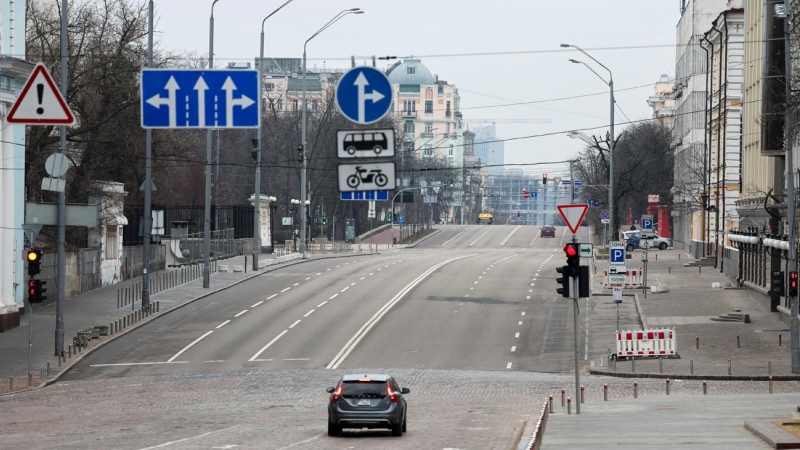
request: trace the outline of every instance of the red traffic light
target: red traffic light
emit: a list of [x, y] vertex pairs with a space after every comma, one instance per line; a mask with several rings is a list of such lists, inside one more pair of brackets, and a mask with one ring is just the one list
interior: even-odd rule
[[575, 246], [571, 244], [567, 244], [563, 249], [567, 256], [570, 257], [574, 257], [578, 255], [578, 251], [577, 246]]

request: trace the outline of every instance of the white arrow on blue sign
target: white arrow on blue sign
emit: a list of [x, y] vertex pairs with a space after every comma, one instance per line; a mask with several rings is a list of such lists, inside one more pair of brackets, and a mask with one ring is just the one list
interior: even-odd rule
[[351, 121], [360, 124], [370, 124], [379, 121], [389, 112], [392, 102], [392, 89], [391, 84], [385, 74], [381, 71], [371, 67], [364, 66], [354, 68], [343, 75], [337, 84], [335, 97], [337, 105], [342, 114]]
[[217, 70], [187, 69], [183, 70], [143, 69], [141, 84], [141, 119], [143, 128], [258, 128], [260, 120], [260, 106], [258, 100], [258, 70], [235, 70], [225, 69]]

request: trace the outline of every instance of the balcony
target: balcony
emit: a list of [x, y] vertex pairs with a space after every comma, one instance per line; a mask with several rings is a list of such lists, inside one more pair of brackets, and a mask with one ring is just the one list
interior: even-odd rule
[[423, 132], [422, 134], [421, 132], [421, 137], [424, 138], [434, 138], [435, 136], [434, 132]]
[[403, 118], [416, 118], [417, 116], [417, 111], [405, 111], [405, 110], [400, 112]]

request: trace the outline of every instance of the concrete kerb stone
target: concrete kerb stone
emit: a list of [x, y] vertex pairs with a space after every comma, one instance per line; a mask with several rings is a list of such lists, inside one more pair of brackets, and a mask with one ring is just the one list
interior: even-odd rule
[[640, 320], [642, 324], [643, 330], [647, 330], [648, 328], [646, 316], [644, 315], [640, 302], [638, 293], [634, 293], [634, 300], [637, 312], [639, 316]]
[[406, 244], [404, 248], [413, 248], [420, 243], [432, 237], [442, 231], [441, 229], [436, 229], [435, 231], [425, 236], [410, 244]]
[[125, 328], [118, 333], [92, 347], [86, 347], [82, 353], [74, 359], [61, 366], [61, 370], [35, 387], [6, 393], [0, 393], [0, 398], [27, 392], [46, 387], [58, 381], [60, 377], [64, 375], [83, 359], [103, 346], [164, 315], [177, 310], [196, 301], [222, 291], [269, 272], [293, 265], [320, 259], [340, 258], [360, 256], [379, 255], [379, 252], [371, 253], [351, 253], [339, 255], [324, 255], [314, 258], [301, 259], [277, 266], [267, 268], [252, 275], [212, 291], [203, 294], [155, 315], [150, 316]]
[[[593, 375], [623, 378], [638, 378], [663, 379], [700, 380], [733, 381], [761, 381], [768, 382], [770, 377], [767, 375], [719, 375], [675, 374], [616, 372], [602, 368], [590, 368], [589, 373]], [[800, 381], [800, 375], [772, 375], [773, 381]]]

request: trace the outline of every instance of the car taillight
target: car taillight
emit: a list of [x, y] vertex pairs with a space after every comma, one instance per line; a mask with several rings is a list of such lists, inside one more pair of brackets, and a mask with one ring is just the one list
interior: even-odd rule
[[341, 397], [343, 386], [343, 382], [339, 381], [341, 382], [338, 384], [336, 389], [331, 396], [331, 402], [337, 402], [340, 397]]
[[394, 403], [398, 403], [398, 399], [397, 395], [393, 392], [391, 387], [389, 383], [387, 382], [386, 387], [387, 385], [387, 396], [390, 398], [390, 402]]

